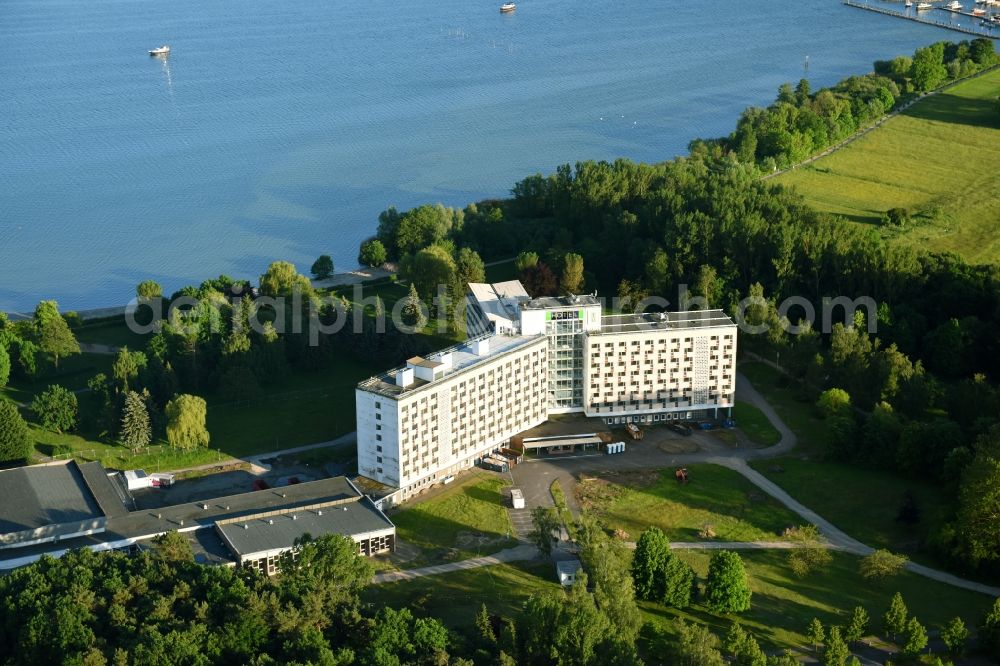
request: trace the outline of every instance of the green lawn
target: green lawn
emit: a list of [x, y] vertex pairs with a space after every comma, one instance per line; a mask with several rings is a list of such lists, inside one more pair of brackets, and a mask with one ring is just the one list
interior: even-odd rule
[[[738, 617], [742, 625], [756, 635], [766, 649], [800, 648], [808, 643], [805, 633], [808, 622], [815, 616], [825, 624], [846, 624], [848, 612], [856, 605], [864, 606], [872, 619], [873, 633], [880, 628], [882, 614], [894, 592], [901, 591], [911, 612], [932, 631], [957, 614], [964, 618], [968, 626], [975, 626], [992, 601], [988, 596], [961, 590], [907, 572], [878, 586], [862, 580], [857, 572], [859, 559], [846, 553], [834, 553], [830, 567], [803, 580], [793, 576], [787, 566], [787, 553], [779, 551], [741, 551], [754, 593], [751, 611]], [[481, 568], [369, 587], [363, 594], [364, 602], [411, 608], [418, 614], [437, 617], [453, 628], [468, 629], [473, 626], [475, 614], [484, 602], [490, 612], [516, 618], [530, 594], [557, 590], [553, 563], [549, 562], [531, 562]], [[708, 625], [723, 637], [733, 618], [714, 616], [698, 606], [681, 611], [641, 601], [640, 607], [644, 620], [672, 633], [672, 621], [678, 617]], [[702, 579], [706, 576], [710, 552], [682, 550], [677, 553], [691, 564]]]
[[140, 334], [132, 332], [128, 327], [124, 316], [87, 322], [73, 330], [79, 343], [91, 343], [108, 345], [118, 347], [127, 346], [133, 350], [143, 350], [151, 334]]
[[524, 603], [532, 594], [558, 590], [554, 564], [550, 562], [523, 562], [481, 568], [369, 587], [361, 596], [365, 602], [398, 608], [407, 607], [419, 615], [427, 615], [439, 618], [451, 628], [468, 629], [474, 626], [474, 617], [484, 603], [491, 613], [512, 617], [520, 613]]
[[[882, 584], [873, 584], [861, 578], [858, 572], [859, 557], [835, 551], [832, 564], [827, 570], [814, 573], [805, 579], [796, 578], [787, 567], [787, 552], [772, 551], [744, 551], [740, 553], [746, 565], [753, 593], [751, 610], [738, 618], [745, 629], [752, 631], [765, 648], [793, 648], [809, 645], [805, 633], [809, 621], [815, 616], [825, 624], [845, 625], [852, 607], [859, 605], [865, 607], [872, 619], [872, 633], [880, 632], [882, 615], [895, 591], [901, 592], [911, 612], [931, 631], [955, 616], [961, 616], [969, 627], [974, 627], [992, 602], [989, 596], [959, 589], [907, 572]], [[641, 607], [647, 620], [661, 625], [668, 633], [672, 633], [669, 620], [680, 617], [707, 625], [723, 637], [733, 618], [715, 616], [699, 606], [681, 611], [642, 601]], [[704, 551], [677, 551], [680, 556], [691, 564], [702, 580], [706, 574], [711, 553]]]
[[[850, 535], [868, 545], [906, 553], [912, 557], [916, 548], [945, 521], [949, 512], [945, 494], [938, 487], [922, 482], [904, 478], [878, 470], [872, 470], [831, 462], [786, 457], [751, 463], [754, 468], [779, 485], [791, 495]], [[915, 525], [906, 525], [895, 520], [906, 492], [912, 493], [920, 510], [921, 522]], [[771, 471], [778, 467], [783, 468], [783, 472]]]
[[765, 398], [782, 420], [798, 437], [797, 452], [812, 455], [820, 455], [826, 450], [828, 434], [826, 427], [811, 403], [803, 401], [795, 388], [789, 386], [787, 378], [771, 366], [758, 362], [741, 362], [738, 369]]
[[972, 262], [994, 262], [1000, 259], [1000, 229], [992, 222], [1000, 219], [1000, 129], [1000, 119], [995, 102], [1000, 93], [1000, 69], [923, 100], [844, 149], [777, 178], [780, 183], [796, 188], [813, 207], [865, 224], [878, 224], [885, 210], [898, 206], [908, 209], [915, 218], [909, 228], [892, 232], [901, 243], [928, 250], [957, 252]]
[[65, 458], [67, 452], [72, 453], [74, 458], [84, 461], [100, 461], [107, 469], [143, 469], [147, 471], [164, 471], [196, 466], [226, 460], [228, 456], [214, 448], [189, 451], [179, 450], [164, 444], [155, 444], [136, 453], [115, 444], [109, 444], [72, 433], [60, 434], [45, 430], [33, 424], [29, 424], [35, 450], [39, 455]]
[[39, 355], [39, 372], [31, 382], [16, 378], [0, 392], [11, 400], [27, 404], [38, 394], [51, 384], [58, 384], [70, 390], [77, 390], [86, 388], [88, 380], [99, 371], [109, 375], [113, 357], [108, 355], [92, 354], [76, 354], [60, 360], [58, 369]]
[[502, 478], [481, 471], [468, 474], [441, 489], [435, 489], [427, 500], [416, 499], [403, 505], [401, 509], [390, 516], [397, 528], [397, 534], [402, 541], [420, 548], [430, 560], [447, 559], [463, 559], [493, 552], [514, 545], [512, 524], [502, 498], [502, 489], [509, 484]]
[[661, 528], [672, 541], [701, 541], [699, 534], [705, 524], [711, 525], [718, 541], [753, 541], [775, 539], [786, 527], [801, 524], [803, 520], [759, 490], [737, 472], [716, 465], [700, 464], [689, 466], [690, 483], [683, 485], [677, 483], [672, 469], [637, 472], [606, 473], [595, 479], [583, 479], [577, 487], [577, 494], [583, 508], [596, 514], [609, 529], [621, 529], [628, 533], [630, 540], [637, 540], [644, 529], [653, 525]]
[[751, 442], [761, 447], [767, 447], [778, 443], [780, 439], [780, 434], [762, 412], [752, 404], [737, 400], [733, 409], [733, 415], [739, 428]]
[[[799, 444], [791, 456], [755, 462], [751, 465], [784, 489], [792, 496], [851, 536], [871, 546], [903, 551], [916, 560], [939, 565], [929, 555], [919, 550], [920, 544], [943, 523], [948, 513], [944, 492], [930, 484], [910, 479], [885, 471], [867, 469], [823, 460], [824, 444], [827, 434], [812, 405], [798, 401], [794, 390], [784, 387], [778, 371], [761, 363], [742, 363], [740, 368], [798, 437]], [[912, 492], [921, 511], [921, 522], [913, 527], [895, 521], [906, 491]]]
[[223, 403], [210, 398], [207, 425], [212, 437], [212, 445], [234, 456], [244, 455], [328, 441], [355, 429], [354, 391], [357, 383], [379, 371], [369, 361], [344, 356], [330, 370], [307, 373], [296, 373], [280, 386], [268, 391], [260, 398], [249, 403]]

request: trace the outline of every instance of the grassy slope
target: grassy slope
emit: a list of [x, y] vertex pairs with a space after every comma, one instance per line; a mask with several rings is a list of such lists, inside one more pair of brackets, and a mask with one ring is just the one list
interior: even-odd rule
[[[893, 594], [900, 590], [912, 614], [932, 630], [955, 616], [962, 616], [970, 627], [976, 624], [992, 601], [988, 596], [958, 589], [909, 573], [905, 573], [880, 585], [875, 585], [862, 579], [858, 573], [858, 557], [843, 553], [834, 553], [833, 562], [827, 570], [799, 579], [793, 576], [787, 566], [787, 553], [779, 551], [741, 552], [746, 565], [754, 595], [751, 611], [739, 617], [740, 623], [770, 647], [785, 648], [808, 645], [805, 632], [810, 620], [815, 616], [825, 624], [846, 624], [851, 609], [858, 605], [865, 607], [872, 619], [871, 633], [881, 633], [881, 617]], [[714, 616], [697, 607], [682, 612], [652, 604], [642, 603], [647, 619], [661, 622], [679, 616], [709, 625], [723, 637], [732, 619]], [[678, 551], [681, 557], [689, 562], [701, 577], [706, 576], [710, 554], [703, 551]], [[669, 624], [663, 624], [669, 634]]]
[[815, 208], [844, 216], [859, 223], [878, 224], [885, 209], [904, 206], [917, 216], [909, 228], [898, 232], [899, 242], [931, 250], [952, 250], [975, 262], [1000, 261], [1000, 230], [994, 222], [1000, 218], [1000, 120], [995, 101], [1000, 93], [1000, 69], [961, 84], [944, 93], [924, 99], [843, 150], [780, 177], [779, 182], [795, 187]]
[[[913, 551], [946, 517], [947, 509], [944, 493], [933, 485], [899, 476], [885, 471], [865, 469], [822, 460], [823, 440], [827, 435], [822, 421], [816, 417], [813, 406], [796, 400], [793, 390], [781, 387], [778, 375], [774, 369], [759, 363], [743, 363], [739, 369], [767, 399], [799, 438], [799, 445], [791, 456], [751, 463], [753, 467], [776, 483], [794, 497], [850, 535], [873, 547], [884, 547], [905, 552], [915, 559], [932, 564], [939, 564]], [[898, 523], [895, 519], [906, 491], [913, 494], [921, 511], [922, 519], [915, 527]], [[773, 471], [780, 466], [784, 471]]]
[[[492, 552], [513, 544], [510, 536], [513, 532], [509, 516], [502, 501], [502, 489], [509, 484], [503, 479], [483, 471], [468, 475], [432, 495], [429, 499], [408, 504], [400, 511], [392, 514], [391, 518], [396, 525], [399, 538], [429, 554], [438, 550], [455, 548], [467, 552], [469, 557]], [[470, 535], [481, 535], [481, 539], [469, 541]]]
[[490, 612], [512, 617], [519, 613], [524, 603], [533, 593], [559, 590], [552, 562], [527, 562], [507, 565], [499, 565], [369, 587], [362, 595], [363, 600], [378, 605], [389, 605], [397, 608], [408, 607], [420, 615], [424, 614], [439, 618], [450, 627], [468, 629], [474, 625], [474, 619], [482, 604], [486, 604]]
[[774, 445], [780, 440], [780, 434], [761, 411], [752, 404], [736, 400], [733, 410], [733, 415], [740, 430], [754, 443], [763, 447]]
[[[793, 648], [806, 645], [805, 629], [814, 616], [826, 624], [845, 624], [850, 610], [856, 605], [864, 605], [872, 618], [872, 633], [880, 631], [882, 614], [894, 592], [900, 590], [912, 613], [932, 630], [958, 614], [974, 627], [992, 600], [986, 596], [954, 588], [907, 573], [878, 586], [863, 581], [858, 574], [858, 557], [836, 552], [830, 569], [802, 580], [793, 577], [786, 564], [787, 553], [779, 551], [741, 552], [745, 562], [754, 594], [751, 611], [740, 616], [741, 623], [761, 640], [766, 648]], [[363, 595], [366, 601], [415, 608], [417, 613], [438, 616], [451, 627], [470, 628], [481, 604], [485, 603], [490, 611], [511, 617], [519, 613], [524, 601], [533, 593], [556, 590], [554, 567], [550, 562], [532, 562], [483, 568], [371, 587]], [[681, 612], [643, 601], [640, 606], [645, 620], [658, 625], [670, 633], [672, 619], [679, 617], [709, 625], [722, 636], [728, 628], [731, 618], [713, 616], [697, 606]], [[702, 551], [677, 551], [704, 578], [711, 553]]]
[[718, 541], [750, 541], [775, 539], [785, 527], [802, 523], [801, 519], [767, 496], [736, 472], [719, 466], [702, 464], [689, 466], [691, 482], [686, 485], [677, 484], [672, 470], [664, 470], [656, 477], [643, 476], [644, 485], [629, 487], [624, 484], [635, 478], [631, 475], [600, 475], [614, 483], [606, 485], [598, 481], [583, 481], [577, 489], [583, 505], [596, 513], [610, 529], [624, 529], [633, 541], [649, 526], [659, 526], [673, 541], [697, 541], [703, 524], [712, 524]]

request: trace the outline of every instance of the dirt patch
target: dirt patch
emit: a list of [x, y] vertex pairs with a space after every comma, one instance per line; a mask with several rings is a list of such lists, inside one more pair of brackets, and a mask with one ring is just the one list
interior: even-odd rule
[[662, 442], [658, 445], [659, 449], [669, 454], [684, 454], [697, 452], [701, 449], [697, 444], [689, 439], [676, 439]]
[[642, 470], [640, 471], [609, 471], [595, 477], [582, 477], [574, 489], [574, 493], [582, 509], [588, 511], [599, 505], [606, 505], [619, 497], [628, 488], [643, 488], [651, 486], [660, 480], [661, 472], [657, 470]]

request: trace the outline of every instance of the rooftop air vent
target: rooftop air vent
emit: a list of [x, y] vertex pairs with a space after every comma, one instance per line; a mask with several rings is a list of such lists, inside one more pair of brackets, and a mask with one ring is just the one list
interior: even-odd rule
[[318, 516], [322, 516], [323, 515], [323, 511], [321, 510], [317, 510], [317, 512], [316, 512]]
[[273, 519], [268, 519], [267, 523], [270, 525], [273, 525], [274, 523]]

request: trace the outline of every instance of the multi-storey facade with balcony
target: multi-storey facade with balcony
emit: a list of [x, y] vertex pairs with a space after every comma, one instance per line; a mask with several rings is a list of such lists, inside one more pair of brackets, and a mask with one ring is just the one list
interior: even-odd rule
[[470, 341], [425, 357], [410, 358], [405, 366], [360, 383], [356, 392], [358, 465], [360, 474], [403, 491], [403, 498], [503, 447], [512, 436], [546, 421], [549, 414], [579, 412], [604, 419], [608, 424], [716, 417], [729, 414], [734, 401], [737, 326], [721, 310], [604, 316], [596, 295], [530, 298], [519, 283], [515, 281], [496, 285], [470, 284], [468, 321]]
[[588, 416], [599, 416], [611, 424], [632, 421], [648, 422], [720, 416], [720, 409], [728, 412], [734, 403], [737, 326], [720, 310], [687, 312], [647, 314], [604, 317], [601, 330], [588, 332], [585, 336], [584, 410]]
[[486, 334], [466, 343], [422, 358], [413, 358], [403, 367], [361, 383], [356, 390], [358, 467], [360, 474], [392, 487], [416, 491], [456, 471], [470, 467], [481, 457], [502, 447], [513, 435], [546, 421], [546, 396], [547, 340], [544, 336], [517, 337]]

